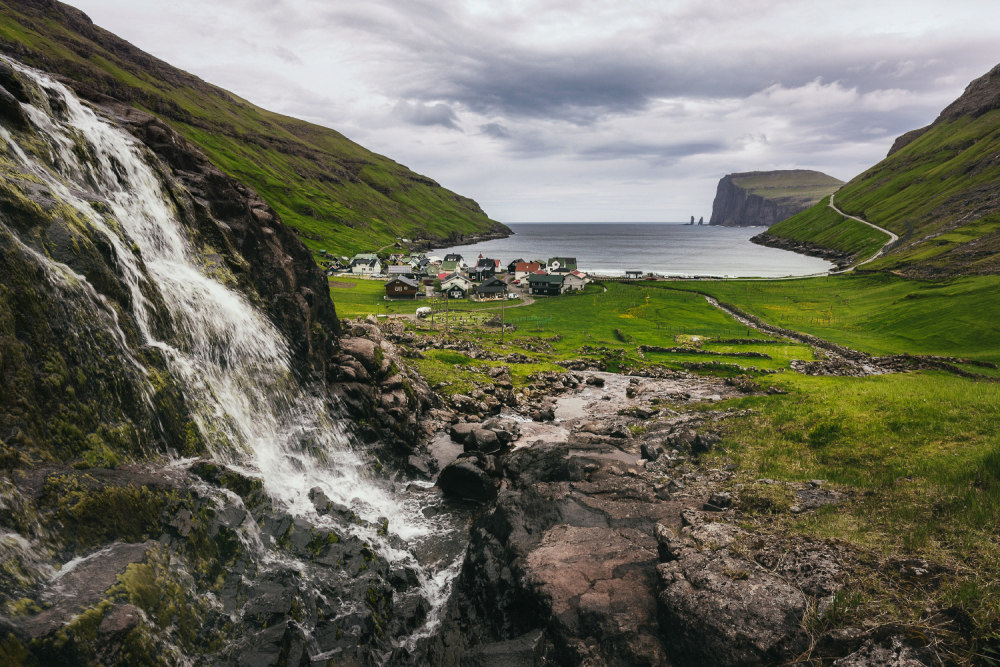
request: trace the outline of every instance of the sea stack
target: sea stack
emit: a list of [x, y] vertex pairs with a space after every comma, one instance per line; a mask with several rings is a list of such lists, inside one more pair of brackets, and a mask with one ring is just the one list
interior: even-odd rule
[[770, 226], [810, 207], [843, 185], [843, 181], [818, 171], [808, 170], [774, 170], [726, 174], [719, 182], [709, 224], [727, 226]]

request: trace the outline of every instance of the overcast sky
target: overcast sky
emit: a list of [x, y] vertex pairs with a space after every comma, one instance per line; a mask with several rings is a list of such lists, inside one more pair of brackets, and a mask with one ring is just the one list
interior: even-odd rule
[[846, 181], [883, 157], [897, 135], [928, 123], [974, 79], [1000, 61], [1000, 3], [995, 0], [824, 0], [211, 0], [68, 0], [99, 24], [156, 56], [266, 108], [328, 126], [478, 202], [499, 221], [678, 221], [709, 215], [718, 179], [730, 172], [790, 168], [816, 168]]

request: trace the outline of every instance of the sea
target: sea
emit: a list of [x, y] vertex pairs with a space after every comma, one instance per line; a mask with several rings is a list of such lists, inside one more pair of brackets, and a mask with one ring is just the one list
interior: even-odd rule
[[551, 257], [576, 257], [579, 270], [592, 274], [622, 277], [626, 271], [640, 271], [670, 277], [778, 277], [821, 274], [834, 267], [831, 263], [821, 259], [751, 243], [749, 238], [764, 231], [764, 227], [729, 227], [675, 223], [513, 223], [507, 225], [515, 234], [507, 238], [437, 249], [430, 253], [442, 257], [446, 253], [460, 253], [471, 264], [480, 255], [501, 260], [504, 265], [516, 259], [545, 260]]

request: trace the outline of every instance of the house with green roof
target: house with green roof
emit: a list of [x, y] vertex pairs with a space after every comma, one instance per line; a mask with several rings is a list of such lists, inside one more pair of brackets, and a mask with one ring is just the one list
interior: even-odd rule
[[539, 272], [530, 274], [527, 278], [529, 293], [532, 295], [544, 295], [557, 296], [562, 293], [563, 276], [558, 274], [549, 274]]

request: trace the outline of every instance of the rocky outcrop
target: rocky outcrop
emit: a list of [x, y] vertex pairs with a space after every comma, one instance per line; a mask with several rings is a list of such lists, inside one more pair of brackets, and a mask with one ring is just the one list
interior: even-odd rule
[[[408, 635], [426, 619], [427, 603], [418, 595], [416, 575], [404, 568], [393, 569], [368, 542], [327, 523], [311, 523], [274, 505], [258, 480], [203, 459], [182, 467], [81, 471], [60, 465], [34, 471], [1, 492], [5, 522], [37, 522], [30, 546], [6, 540], [0, 547], [5, 563], [0, 621], [3, 656], [17, 664], [164, 664], [192, 661], [202, 664], [300, 664], [322, 654], [342, 664], [366, 664], [370, 656], [390, 651], [392, 638]], [[309, 496], [319, 516], [357, 525], [364, 522], [314, 489]], [[33, 575], [20, 567], [31, 556], [63, 563], [59, 572], [41, 566]], [[296, 567], [275, 567], [275, 555]]]
[[784, 663], [802, 653], [810, 644], [803, 623], [808, 606], [806, 596], [783, 577], [776, 575], [732, 548], [746, 533], [735, 526], [725, 523], [715, 523], [696, 512], [689, 512], [683, 514], [685, 525], [681, 538], [662, 525], [657, 527], [657, 536], [662, 563], [657, 568], [660, 590], [658, 597], [664, 635], [674, 657], [683, 663], [706, 665], [743, 665]]
[[809, 208], [842, 185], [842, 181], [817, 171], [803, 170], [780, 170], [776, 171], [735, 173], [723, 177], [719, 182], [709, 224], [725, 226], [770, 226]]

